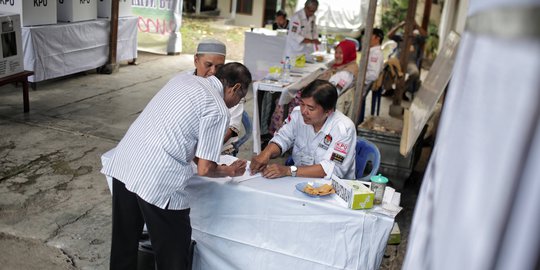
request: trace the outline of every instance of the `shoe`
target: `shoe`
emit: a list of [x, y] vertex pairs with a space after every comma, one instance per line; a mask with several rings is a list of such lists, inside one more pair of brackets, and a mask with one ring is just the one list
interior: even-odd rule
[[395, 92], [395, 90], [393, 89], [387, 89], [389, 90], [385, 90], [381, 95], [382, 96], [388, 97], [389, 96], [393, 96]]

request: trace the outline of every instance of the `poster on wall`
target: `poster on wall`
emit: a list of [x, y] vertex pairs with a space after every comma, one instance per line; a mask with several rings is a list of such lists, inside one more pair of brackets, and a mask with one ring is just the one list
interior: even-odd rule
[[182, 19], [182, 0], [132, 0], [132, 9], [133, 15], [138, 16], [138, 50], [160, 54], [175, 54], [182, 52], [182, 43], [180, 30]]

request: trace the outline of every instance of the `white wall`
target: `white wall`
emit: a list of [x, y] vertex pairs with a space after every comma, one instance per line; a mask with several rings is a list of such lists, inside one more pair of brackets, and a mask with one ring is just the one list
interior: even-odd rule
[[[252, 25], [256, 27], [264, 27], [263, 23], [264, 1], [253, 0], [253, 7], [252, 14], [250, 15], [243, 14], [237, 13], [234, 20], [234, 25], [240, 26], [244, 26], [248, 27]], [[220, 10], [220, 16], [226, 18], [230, 18], [231, 16], [230, 7], [232, 0], [223, 0], [218, 2], [218, 7]]]

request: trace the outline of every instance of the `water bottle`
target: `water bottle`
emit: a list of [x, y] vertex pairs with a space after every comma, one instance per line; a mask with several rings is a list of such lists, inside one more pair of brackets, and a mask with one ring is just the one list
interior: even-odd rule
[[288, 56], [286, 56], [284, 61], [283, 63], [282, 80], [286, 82], [288, 82], [290, 79], [290, 74], [291, 68], [290, 57]]
[[326, 35], [322, 35], [321, 42], [321, 46], [320, 51], [324, 52], [328, 52], [328, 47]]

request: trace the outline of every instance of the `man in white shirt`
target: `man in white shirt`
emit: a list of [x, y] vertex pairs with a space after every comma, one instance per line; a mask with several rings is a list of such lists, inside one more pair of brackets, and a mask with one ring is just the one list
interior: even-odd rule
[[[338, 96], [335, 86], [324, 80], [316, 80], [305, 87], [301, 94], [301, 105], [294, 108], [285, 123], [276, 133], [270, 142], [261, 153], [252, 159], [250, 167], [252, 173], [262, 172], [263, 176], [269, 178], [278, 178], [283, 176], [322, 178], [330, 179], [333, 174], [346, 179], [355, 179], [355, 150], [357, 135], [354, 123], [346, 116], [335, 110], [336, 103]], [[268, 164], [271, 158], [275, 158], [284, 153], [292, 147], [292, 155], [295, 165], [291, 167], [279, 164]]]
[[303, 9], [298, 11], [290, 18], [289, 29], [287, 36], [284, 58], [288, 55], [293, 61], [298, 56], [303, 54], [307, 57], [317, 50], [317, 46], [321, 43], [318, 39], [318, 30], [316, 24], [316, 18], [315, 13], [317, 10], [319, 4], [317, 0], [307, 0]]
[[[213, 39], [205, 39], [200, 42], [197, 47], [197, 51], [194, 57], [195, 70], [190, 72], [198, 76], [207, 77], [214, 75], [218, 69], [224, 65], [226, 54], [226, 45], [220, 41]], [[242, 131], [245, 132], [242, 123], [242, 114], [244, 110], [244, 103], [243, 101], [228, 110], [231, 116], [229, 126], [226, 132], [222, 150], [222, 154], [231, 154], [234, 150], [232, 143], [237, 141]]]
[[110, 269], [137, 269], [137, 259], [138, 245], [143, 226], [146, 223], [154, 251], [158, 269], [187, 269], [188, 254], [191, 238], [188, 195], [184, 189], [194, 173], [191, 161], [197, 162], [197, 175], [212, 177], [237, 176], [244, 174], [246, 161], [238, 161], [228, 166], [218, 166], [223, 139], [230, 118], [227, 109], [237, 105], [246, 94], [251, 80], [251, 75], [246, 67], [238, 63], [229, 63], [220, 68], [214, 77], [205, 78], [188, 74], [180, 74], [169, 81], [153, 98], [131, 126], [116, 148], [115, 153], [108, 164], [104, 166], [101, 172], [113, 177], [113, 213]]
[[368, 85], [377, 79], [384, 66], [384, 56], [381, 47], [382, 41], [384, 38], [384, 32], [380, 29], [374, 27], [372, 34], [370, 42], [369, 57], [366, 74], [365, 80], [365, 84]]

